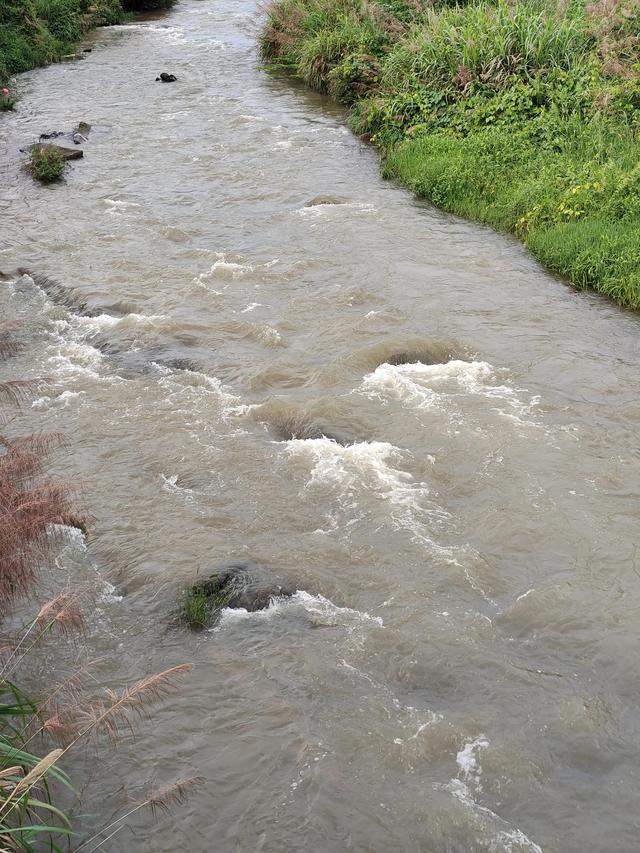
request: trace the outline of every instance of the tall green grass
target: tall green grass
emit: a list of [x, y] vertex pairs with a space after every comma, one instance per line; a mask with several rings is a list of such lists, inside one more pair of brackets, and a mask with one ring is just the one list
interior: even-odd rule
[[354, 130], [380, 147], [384, 174], [401, 182], [443, 208], [518, 235], [542, 261], [580, 288], [593, 287], [630, 308], [640, 308], [640, 285], [634, 267], [640, 246], [640, 194], [638, 129], [640, 124], [640, 5], [638, 1], [599, 0], [587, 6], [582, 0], [475, 0], [455, 4], [440, 0], [277, 0], [270, 8], [260, 41], [263, 57], [292, 71], [315, 89], [328, 91], [351, 107], [349, 121]]
[[64, 55], [71, 52], [84, 33], [95, 27], [117, 24], [123, 21], [127, 12], [169, 8], [176, 0], [0, 0], [0, 86], [6, 86], [11, 76], [60, 59]]

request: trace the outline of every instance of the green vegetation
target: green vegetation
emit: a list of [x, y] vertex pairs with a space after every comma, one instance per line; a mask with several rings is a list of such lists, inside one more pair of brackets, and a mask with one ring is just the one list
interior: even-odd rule
[[52, 146], [48, 146], [39, 144], [34, 144], [30, 149], [29, 159], [27, 163], [27, 169], [34, 178], [42, 183], [51, 183], [60, 180], [64, 174], [65, 166], [65, 161], [59, 150]]
[[9, 89], [4, 86], [0, 92], [0, 111], [6, 111], [13, 110], [17, 100], [11, 93]]
[[95, 27], [119, 23], [124, 19], [126, 11], [168, 8], [175, 0], [0, 0], [0, 86], [4, 86], [12, 75], [58, 60], [66, 54], [73, 52], [75, 45], [84, 33]]
[[181, 616], [192, 630], [199, 631], [211, 624], [222, 609], [228, 605], [234, 590], [233, 582], [229, 578], [227, 574], [214, 573], [205, 581], [194, 585], [183, 590], [181, 598]]
[[260, 39], [263, 59], [296, 74], [315, 90], [329, 93], [349, 106], [352, 129], [380, 148], [384, 176], [395, 178], [444, 209], [517, 235], [544, 263], [580, 288], [592, 287], [628, 308], [640, 307], [640, 0], [473, 0], [450, 3], [439, 0], [275, 0]]
[[189, 588], [183, 591], [182, 598], [182, 610], [186, 621], [190, 628], [194, 630], [201, 630], [205, 628], [209, 621], [211, 608], [208, 597], [201, 589], [195, 588]]

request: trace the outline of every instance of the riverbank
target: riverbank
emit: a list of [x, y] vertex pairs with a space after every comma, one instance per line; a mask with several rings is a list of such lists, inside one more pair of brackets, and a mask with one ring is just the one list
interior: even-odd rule
[[59, 60], [73, 51], [75, 46], [85, 33], [99, 26], [112, 25], [122, 22], [128, 12], [170, 7], [175, 0], [6, 0], [0, 7], [0, 86], [6, 86], [13, 75]]
[[431, 6], [416, 0], [275, 0], [260, 39], [263, 60], [288, 69], [317, 91], [325, 92], [349, 106], [352, 129], [379, 147], [383, 172], [444, 209], [517, 235], [541, 261], [579, 288], [593, 288], [628, 308], [640, 309], [640, 179], [638, 131], [640, 99], [638, 4], [601, 0], [592, 4], [520, 0], [514, 3], [474, 2], [456, 7], [441, 3]]

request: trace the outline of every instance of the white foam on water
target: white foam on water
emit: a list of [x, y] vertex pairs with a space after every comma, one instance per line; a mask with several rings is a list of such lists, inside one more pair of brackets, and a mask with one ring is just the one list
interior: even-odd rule
[[367, 214], [377, 212], [377, 208], [372, 204], [360, 202], [334, 202], [318, 203], [293, 210], [292, 213], [303, 218], [317, 219], [326, 217], [340, 211], [347, 210], [351, 213], [353, 212]]
[[252, 311], [259, 307], [263, 307], [261, 303], [253, 302], [254, 303], [250, 303], [239, 313], [247, 313]]
[[213, 398], [219, 405], [223, 416], [233, 414], [237, 409], [240, 398], [233, 394], [217, 377], [213, 377], [198, 371], [182, 370], [178, 372], [167, 370], [166, 374], [158, 379], [158, 384], [168, 392], [169, 398], [180, 396], [195, 396], [205, 399]]
[[116, 24], [105, 26], [104, 30], [122, 30], [128, 33], [135, 31], [158, 34], [163, 36], [168, 40], [180, 42], [185, 42], [186, 38], [182, 29], [171, 26], [158, 26], [149, 24], [137, 23], [129, 23], [125, 24]]
[[96, 576], [101, 590], [98, 600], [105, 603], [122, 601], [123, 596], [117, 594], [115, 586], [103, 578], [94, 562], [88, 555], [88, 550], [85, 535], [80, 529], [69, 525], [52, 524], [47, 526], [52, 534], [56, 533], [66, 540], [66, 544], [62, 548], [55, 561], [57, 568], [66, 571], [65, 561], [68, 557], [74, 562], [79, 556], [81, 564], [85, 568], [88, 561]]
[[360, 442], [344, 446], [328, 438], [314, 439], [293, 439], [287, 442], [287, 451], [289, 455], [309, 460], [311, 467], [311, 475], [308, 486], [321, 482], [332, 483], [347, 489], [366, 487], [387, 496], [391, 502], [404, 506], [409, 505], [417, 507], [416, 499], [429, 493], [425, 484], [416, 485], [411, 474], [394, 468], [391, 463], [401, 462], [405, 455], [400, 449], [387, 442]]
[[46, 410], [55, 406], [66, 407], [70, 401], [84, 394], [84, 392], [77, 392], [66, 390], [56, 396], [44, 396], [36, 399], [31, 403], [31, 408], [39, 410]]
[[254, 271], [254, 266], [250, 264], [227, 259], [226, 253], [216, 253], [217, 259], [207, 272], [202, 273], [197, 276], [196, 282], [205, 286], [207, 281], [218, 278], [235, 280], [241, 278], [245, 275]]
[[486, 832], [488, 837], [481, 840], [487, 847], [489, 853], [523, 853], [528, 850], [532, 853], [544, 853], [539, 845], [532, 841], [519, 828], [510, 826], [507, 821], [487, 807], [476, 802], [465, 782], [459, 779], [452, 779], [444, 788], [477, 820], [483, 822], [478, 829]]
[[247, 336], [258, 342], [270, 347], [276, 347], [281, 346], [283, 341], [281, 333], [276, 329], [268, 324], [250, 323], [247, 327]]
[[391, 522], [398, 529], [404, 529], [411, 533], [414, 540], [441, 554], [446, 559], [452, 559], [452, 551], [434, 543], [423, 524], [427, 519], [439, 523], [449, 520], [449, 515], [428, 500], [429, 490], [426, 483], [416, 481], [410, 473], [395, 467], [407, 458], [408, 454], [388, 442], [360, 442], [345, 446], [327, 438], [313, 439], [295, 439], [288, 441], [286, 451], [289, 456], [305, 461], [310, 465], [310, 476], [305, 489], [326, 485], [337, 489], [342, 506], [350, 513], [357, 509], [361, 498], [366, 493], [374, 494], [389, 505]]
[[100, 378], [99, 369], [103, 359], [102, 353], [90, 345], [73, 340], [69, 340], [59, 336], [58, 342], [48, 349], [51, 354], [47, 357], [47, 364], [51, 366], [52, 372], [60, 376], [76, 375], [80, 374], [94, 378]]
[[119, 317], [108, 314], [101, 314], [93, 317], [89, 317], [76, 315], [73, 319], [73, 325], [85, 332], [98, 332], [104, 329], [112, 328], [120, 326], [127, 327], [132, 327], [148, 325], [155, 325], [169, 319], [165, 314], [150, 315], [135, 313], [129, 313]]
[[125, 216], [130, 209], [136, 209], [142, 207], [139, 203], [107, 198], [103, 200], [106, 206], [106, 214], [112, 216], [116, 216], [120, 217]]
[[471, 781], [475, 784], [477, 791], [481, 790], [480, 778], [482, 771], [478, 756], [481, 751], [487, 749], [490, 745], [488, 740], [485, 735], [481, 735], [473, 739], [469, 739], [461, 750], [457, 754], [456, 760], [463, 778], [467, 781]]
[[418, 408], [445, 406], [447, 399], [468, 395], [484, 397], [502, 404], [506, 409], [495, 408], [498, 413], [519, 420], [523, 414], [530, 414], [531, 408], [539, 403], [539, 398], [532, 397], [526, 403], [521, 400], [517, 390], [501, 382], [497, 377], [496, 370], [488, 362], [453, 360], [443, 364], [427, 365], [420, 362], [397, 365], [383, 363], [372, 373], [365, 376], [361, 385], [361, 391], [369, 396], [383, 401], [398, 400], [407, 406]]
[[331, 626], [339, 626], [351, 629], [359, 625], [368, 624], [383, 627], [383, 621], [380, 617], [370, 615], [369, 613], [346, 607], [340, 607], [321, 595], [315, 595], [299, 589], [295, 594], [289, 597], [274, 597], [267, 608], [251, 612], [243, 608], [225, 608], [221, 611], [219, 624], [210, 631], [216, 632], [229, 625], [241, 621], [250, 620], [263, 621], [304, 611], [314, 625]]
[[188, 502], [193, 502], [194, 498], [194, 491], [186, 487], [180, 486], [177, 484], [178, 476], [177, 474], [168, 476], [164, 474], [161, 474], [161, 478], [163, 482], [163, 490], [182, 497]]

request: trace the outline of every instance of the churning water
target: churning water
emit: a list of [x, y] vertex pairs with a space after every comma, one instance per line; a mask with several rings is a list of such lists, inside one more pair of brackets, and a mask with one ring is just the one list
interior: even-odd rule
[[[591, 295], [577, 294], [547, 274], [515, 242], [434, 210], [379, 178], [376, 155], [350, 135], [332, 104], [260, 69], [255, 46], [261, 15], [252, 0], [183, 0], [168, 16], [98, 32], [84, 61], [54, 66], [22, 76], [23, 101], [2, 123], [0, 269], [33, 271], [1, 285], [2, 314], [18, 320], [27, 347], [4, 371], [53, 379], [15, 428], [64, 430], [72, 444], [58, 469], [78, 480], [94, 521], [89, 539], [73, 538], [58, 559], [60, 577], [93, 582], [102, 591], [86, 642], [100, 681], [116, 686], [176, 662], [195, 661], [195, 671], [132, 744], [75, 759], [74, 778], [89, 779], [80, 825], [97, 829], [144, 782], [201, 773], [208, 786], [177, 814], [145, 817], [111, 842], [113, 851], [489, 851], [499, 853], [638, 850], [640, 799], [639, 559], [638, 535], [640, 388], [638, 319]], [[197, 636], [170, 625], [178, 590], [209, 569], [239, 558], [282, 572], [299, 591], [256, 614], [227, 610], [214, 630]], [[21, 172], [19, 148], [44, 132], [70, 129], [81, 120], [94, 125], [82, 161], [70, 167], [65, 185], [42, 189]], [[171, 86], [153, 82], [163, 69], [179, 77]]]

